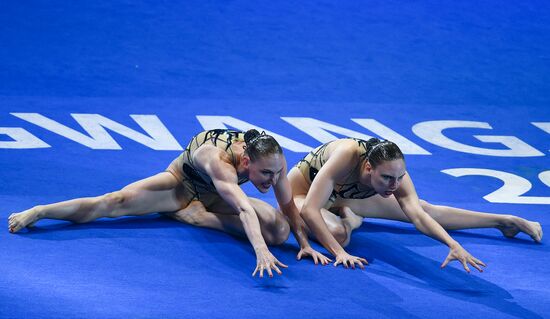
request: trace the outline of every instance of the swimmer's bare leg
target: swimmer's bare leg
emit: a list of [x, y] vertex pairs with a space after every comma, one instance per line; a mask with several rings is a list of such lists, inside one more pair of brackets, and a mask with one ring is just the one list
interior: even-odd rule
[[[436, 221], [444, 228], [448, 230], [456, 230], [476, 228], [495, 228], [501, 231], [503, 235], [510, 238], [515, 236], [520, 232], [524, 232], [537, 242], [541, 241], [543, 234], [540, 223], [531, 221], [512, 215], [506, 215], [487, 213], [474, 211], [439, 205], [434, 205], [420, 199], [421, 207]], [[369, 218], [377, 218], [395, 220], [406, 222], [410, 222], [402, 210], [394, 196], [388, 198], [384, 198], [380, 196], [374, 196], [366, 199], [354, 200], [347, 200], [345, 203], [356, 213], [361, 216]]]
[[188, 206], [175, 212], [163, 214], [166, 216], [181, 222], [200, 227], [205, 227], [226, 232], [236, 236], [242, 236], [244, 233], [244, 229], [241, 221], [238, 215], [225, 215], [209, 212], [201, 202], [197, 200], [193, 200]]
[[182, 206], [177, 198], [175, 188], [178, 182], [171, 174], [164, 172], [134, 183], [118, 191], [95, 197], [80, 198], [47, 205], [39, 205], [19, 213], [14, 213], [8, 217], [8, 227], [10, 232], [14, 233], [27, 226], [31, 226], [41, 219], [49, 219], [64, 220], [79, 223], [85, 223], [101, 217], [118, 217], [128, 215], [144, 215], [152, 212], [167, 211], [176, 211]]
[[523, 232], [530, 236], [536, 242], [541, 242], [543, 234], [541, 225], [537, 222], [530, 221], [520, 217], [512, 215], [505, 215], [486, 213], [444, 206], [430, 204], [424, 201], [422, 207], [432, 216], [438, 216], [433, 218], [442, 224], [444, 228], [452, 230], [455, 229], [478, 228], [487, 228], [494, 227], [501, 231], [505, 237], [512, 238], [516, 236], [519, 232]]
[[10, 232], [14, 233], [25, 227], [31, 227], [38, 221], [45, 218], [71, 221], [75, 222], [79, 222], [83, 217], [88, 215], [95, 205], [95, 198], [81, 198], [72, 200], [46, 205], [38, 205], [22, 212], [11, 214], [8, 219], [8, 226]]
[[[351, 235], [353, 231], [361, 226], [363, 219], [363, 217], [356, 215], [348, 206], [342, 206], [338, 208], [330, 208], [335, 211], [338, 215], [324, 208], [321, 209], [321, 214], [330, 232], [342, 247], [346, 247], [349, 243], [351, 239]], [[299, 210], [302, 208], [305, 196], [301, 195], [295, 195], [294, 200]], [[306, 229], [309, 237], [315, 239], [314, 235], [306, 225]]]
[[354, 213], [349, 207], [345, 206], [338, 208], [338, 213], [341, 218], [342, 222], [347, 225], [351, 231], [355, 230], [361, 226], [364, 218]]
[[[224, 207], [217, 205], [209, 209], [218, 211], [215, 213], [207, 210], [203, 203], [195, 199], [185, 208], [173, 213], [171, 213], [165, 215], [179, 221], [196, 226], [209, 228], [219, 230], [240, 237], [245, 237], [246, 235], [242, 222], [238, 214], [234, 213], [228, 206]], [[249, 198], [251, 203], [257, 214], [261, 229], [262, 234], [267, 244], [272, 245], [278, 245], [283, 243], [288, 238], [290, 230], [288, 223], [282, 214], [270, 205], [258, 199]]]

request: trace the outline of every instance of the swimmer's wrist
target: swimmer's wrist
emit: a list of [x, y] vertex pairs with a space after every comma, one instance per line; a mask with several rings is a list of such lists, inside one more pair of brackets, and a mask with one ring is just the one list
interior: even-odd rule
[[254, 250], [256, 254], [260, 253], [261, 252], [268, 251], [268, 249], [267, 245], [259, 245], [255, 247], [254, 246]]
[[461, 246], [457, 241], [453, 240], [451, 242], [447, 244], [450, 249], [453, 249], [461, 247]]
[[341, 247], [337, 247], [335, 250], [334, 248], [329, 250], [334, 257], [335, 255], [335, 257], [339, 255], [346, 254], [348, 253]]

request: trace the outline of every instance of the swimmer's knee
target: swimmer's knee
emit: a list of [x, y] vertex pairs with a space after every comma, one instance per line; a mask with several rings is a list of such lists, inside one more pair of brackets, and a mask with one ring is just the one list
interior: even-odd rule
[[432, 218], [437, 218], [441, 217], [441, 206], [432, 204], [424, 200], [419, 200], [420, 202], [420, 204], [423, 210], [429, 214]]
[[133, 196], [133, 192], [128, 190], [121, 190], [109, 193], [108, 193], [100, 197], [99, 204], [105, 212], [105, 217], [118, 217], [120, 211], [127, 205], [129, 201]]
[[277, 217], [275, 225], [270, 229], [269, 233], [264, 236], [267, 244], [272, 245], [280, 245], [284, 243], [288, 239], [290, 232], [290, 227], [286, 219], [281, 216]]
[[331, 231], [334, 237], [341, 246], [344, 247], [348, 245], [349, 243], [349, 238], [348, 233], [346, 229], [343, 225], [339, 225], [335, 227], [334, 227]]
[[433, 206], [432, 204], [424, 200], [420, 199], [419, 201], [422, 208], [425, 210], [432, 208]]
[[277, 241], [276, 245], [278, 245], [282, 244], [288, 240], [290, 233], [290, 227], [288, 222], [283, 218], [281, 218], [281, 220], [279, 224], [277, 235]]

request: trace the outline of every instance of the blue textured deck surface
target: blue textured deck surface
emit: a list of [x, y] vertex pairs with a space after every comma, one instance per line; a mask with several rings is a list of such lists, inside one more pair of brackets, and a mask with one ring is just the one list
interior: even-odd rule
[[[199, 1], [173, 2], [115, 1], [104, 2], [28, 1], [0, 5], [0, 221], [6, 226], [9, 214], [40, 204], [102, 194], [163, 170], [180, 152], [176, 149], [159, 151], [106, 128], [121, 150], [94, 149], [23, 119], [11, 113], [38, 113], [86, 136], [90, 136], [71, 114], [97, 114], [146, 135], [130, 114], [155, 115], [182, 147], [203, 127], [197, 116], [229, 116], [312, 147], [321, 142], [281, 118], [311, 118], [368, 135], [376, 135], [351, 119], [374, 119], [431, 153], [427, 155], [407, 155], [407, 164], [421, 198], [437, 203], [503, 214], [514, 214], [540, 222], [546, 230], [550, 225], [549, 204], [491, 203], [482, 197], [501, 187], [504, 182], [489, 176], [453, 177], [440, 171], [451, 168], [481, 168], [510, 173], [525, 178], [533, 187], [524, 195], [548, 201], [550, 187], [537, 177], [549, 168], [550, 135], [532, 122], [550, 122], [550, 7], [545, 1], [463, 1], [455, 4], [436, 1], [346, 1], [337, 4], [327, 1], [276, 2], [270, 1]], [[466, 274], [456, 263], [444, 270], [438, 269], [448, 249], [404, 223], [366, 220], [352, 238], [349, 252], [367, 257], [371, 265], [363, 271], [313, 265], [311, 261], [296, 262], [297, 245], [294, 238], [271, 251], [290, 267], [273, 280], [250, 277], [256, 261], [249, 242], [215, 231], [188, 226], [154, 214], [138, 218], [105, 219], [80, 226], [58, 221], [42, 221], [32, 230], [14, 235], [0, 231], [0, 318], [303, 318], [307, 317], [528, 318], [550, 317], [550, 251], [546, 240], [537, 245], [524, 235], [509, 240], [493, 229], [451, 232], [452, 236], [489, 266], [483, 274]], [[460, 143], [488, 149], [506, 149], [502, 144], [481, 142], [474, 135], [514, 136], [540, 152], [537, 157], [491, 156], [456, 151], [430, 143], [411, 131], [416, 123], [440, 120], [487, 122], [493, 129], [463, 128], [445, 130], [445, 135]], [[13, 149], [13, 131], [5, 128], [22, 128], [51, 147]], [[275, 204], [273, 192], [262, 196], [248, 185], [245, 192]], [[305, 153], [285, 150], [289, 163], [295, 164]]]

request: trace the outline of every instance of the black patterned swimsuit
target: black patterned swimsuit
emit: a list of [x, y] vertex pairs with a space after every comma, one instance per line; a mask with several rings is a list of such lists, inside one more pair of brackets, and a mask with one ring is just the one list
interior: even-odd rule
[[[357, 142], [359, 147], [362, 149], [359, 161], [357, 165], [345, 178], [343, 183], [337, 183], [334, 188], [328, 201], [329, 207], [339, 198], [346, 199], [364, 199], [376, 195], [376, 191], [372, 188], [362, 184], [359, 181], [359, 171], [366, 160], [367, 154], [374, 145], [370, 144], [365, 140], [353, 138], [347, 138]], [[329, 157], [327, 150], [327, 146], [333, 142], [329, 142], [322, 145], [312, 151], [301, 160], [296, 166], [300, 170], [307, 182], [311, 185], [317, 174], [322, 167], [327, 161]]]
[[[193, 192], [193, 199], [200, 199], [200, 193], [218, 193], [210, 176], [197, 169], [193, 159], [194, 152], [201, 146], [206, 144], [210, 144], [222, 150], [228, 154], [234, 167], [237, 167], [237, 159], [230, 146], [235, 142], [244, 141], [244, 132], [235, 131], [226, 129], [215, 129], [202, 132], [193, 137], [182, 154], [171, 163], [167, 170], [179, 179], [188, 192]], [[248, 178], [241, 177], [238, 181], [239, 185], [248, 181]]]

